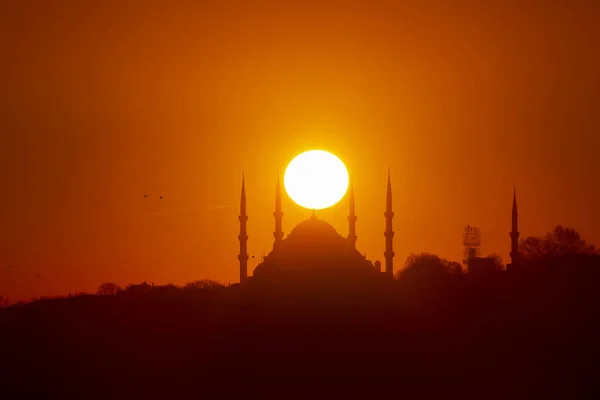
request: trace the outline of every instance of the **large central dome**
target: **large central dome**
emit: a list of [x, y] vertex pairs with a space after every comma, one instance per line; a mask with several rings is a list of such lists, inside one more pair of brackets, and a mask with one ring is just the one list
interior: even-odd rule
[[313, 215], [310, 219], [304, 221], [295, 226], [286, 239], [289, 244], [290, 241], [307, 240], [311, 240], [311, 241], [328, 239], [332, 240], [341, 239], [345, 239], [340, 235], [339, 235], [334, 227], [325, 221], [317, 218]]
[[313, 215], [310, 219], [304, 221], [295, 226], [291, 232], [282, 242], [280, 246], [276, 246], [254, 270], [254, 277], [261, 278], [281, 279], [281, 278], [301, 275], [307, 278], [321, 280], [331, 276], [340, 279], [345, 275], [369, 275], [375, 272], [373, 264], [352, 247], [352, 243], [346, 238], [339, 234], [333, 226]]

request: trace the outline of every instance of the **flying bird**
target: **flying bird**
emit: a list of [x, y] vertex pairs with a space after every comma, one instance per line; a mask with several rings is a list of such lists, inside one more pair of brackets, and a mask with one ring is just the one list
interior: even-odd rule
[[163, 198], [161, 195], [160, 197], [161, 201]]
[[148, 198], [148, 197], [147, 193], [145, 196], [144, 194], [144, 198]]

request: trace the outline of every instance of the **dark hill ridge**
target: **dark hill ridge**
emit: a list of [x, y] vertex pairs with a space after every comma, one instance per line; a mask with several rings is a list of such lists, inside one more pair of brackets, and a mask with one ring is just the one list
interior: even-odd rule
[[490, 276], [474, 278], [464, 275], [416, 281], [405, 280], [367, 285], [302, 282], [292, 285], [235, 285], [226, 288], [188, 289], [165, 287], [126, 290], [116, 295], [90, 295], [42, 301], [0, 310], [2, 354], [1, 386], [10, 399], [33, 394], [38, 398], [175, 398], [306, 398], [363, 398], [390, 392], [411, 397], [452, 396], [461, 392], [462, 398], [498, 398], [508, 395], [518, 398], [567, 396], [572, 399], [591, 392], [599, 363], [600, 269], [596, 258], [571, 258], [547, 262], [543, 273], [536, 268], [496, 273]]

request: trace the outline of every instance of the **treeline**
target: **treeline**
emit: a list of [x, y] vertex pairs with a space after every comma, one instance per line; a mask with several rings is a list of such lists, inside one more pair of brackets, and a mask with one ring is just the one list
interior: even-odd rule
[[[600, 255], [600, 249], [584, 240], [575, 229], [558, 225], [550, 232], [541, 237], [531, 236], [523, 238], [519, 241], [519, 246], [522, 268], [537, 266], [536, 273], [543, 273], [540, 262], [545, 260], [552, 265], [556, 264], [555, 260], [568, 256], [587, 255], [591, 256]], [[432, 281], [443, 279], [447, 275], [458, 275], [468, 273], [468, 269], [459, 262], [447, 260], [437, 255], [428, 253], [409, 254], [401, 269], [395, 272], [395, 280], [411, 280]], [[98, 288], [96, 294], [101, 295], [116, 295], [135, 296], [152, 292], [153, 287], [155, 294], [181, 296], [191, 290], [205, 290], [209, 291], [222, 289], [229, 286], [213, 280], [205, 279], [190, 282], [182, 286], [178, 286], [171, 284], [156, 286], [152, 283], [130, 284], [124, 287], [112, 282], [103, 283]], [[506, 269], [503, 261], [499, 255], [493, 253], [487, 256], [495, 261], [490, 266], [489, 274]], [[6, 307], [10, 305], [10, 300], [0, 296], [0, 307]], [[42, 300], [63, 298], [63, 295], [47, 298], [42, 298]], [[25, 305], [26, 301], [18, 301], [15, 305]], [[87, 293], [78, 293], [74, 296], [90, 295]], [[32, 301], [40, 300], [36, 298]]]
[[471, 398], [595, 398], [600, 349], [600, 256], [569, 231], [564, 229], [542, 241], [545, 251], [508, 270], [493, 267], [488, 274], [468, 274], [460, 265], [430, 254], [411, 255], [396, 279], [364, 283], [345, 280], [343, 276], [334, 284], [307, 280], [279, 285], [250, 280], [246, 285], [223, 285], [206, 279], [182, 286], [142, 284], [122, 287], [110, 283], [99, 286], [99, 294], [40, 300], [20, 307], [0, 309], [0, 342], [3, 351], [0, 366], [0, 386], [7, 398], [363, 398], [392, 394], [412, 398], [450, 397]]

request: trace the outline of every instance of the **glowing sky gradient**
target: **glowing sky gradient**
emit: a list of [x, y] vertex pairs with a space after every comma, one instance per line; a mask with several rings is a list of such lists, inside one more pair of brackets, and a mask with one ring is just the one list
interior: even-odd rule
[[[114, 2], [0, 1], [0, 228], [0, 294], [13, 299], [95, 290], [104, 280], [125, 284], [143, 281], [180, 284], [200, 278], [237, 282], [238, 218], [241, 175], [244, 170], [248, 197], [250, 270], [272, 244], [276, 176], [298, 152], [316, 148], [328, 149], [344, 160], [353, 177], [356, 196], [358, 248], [373, 260], [383, 260], [384, 205], [388, 165], [391, 169], [394, 195], [396, 269], [411, 252], [427, 251], [460, 261], [462, 230], [468, 224], [482, 228], [483, 254], [498, 252], [507, 262], [513, 185], [517, 187], [522, 236], [543, 234], [558, 223], [577, 228], [585, 239], [600, 245], [600, 135], [600, 56], [599, 7], [597, 2], [445, 2], [286, 2]], [[319, 214], [343, 234], [347, 233], [347, 205], [344, 200]], [[284, 196], [284, 233], [311, 214]]]

